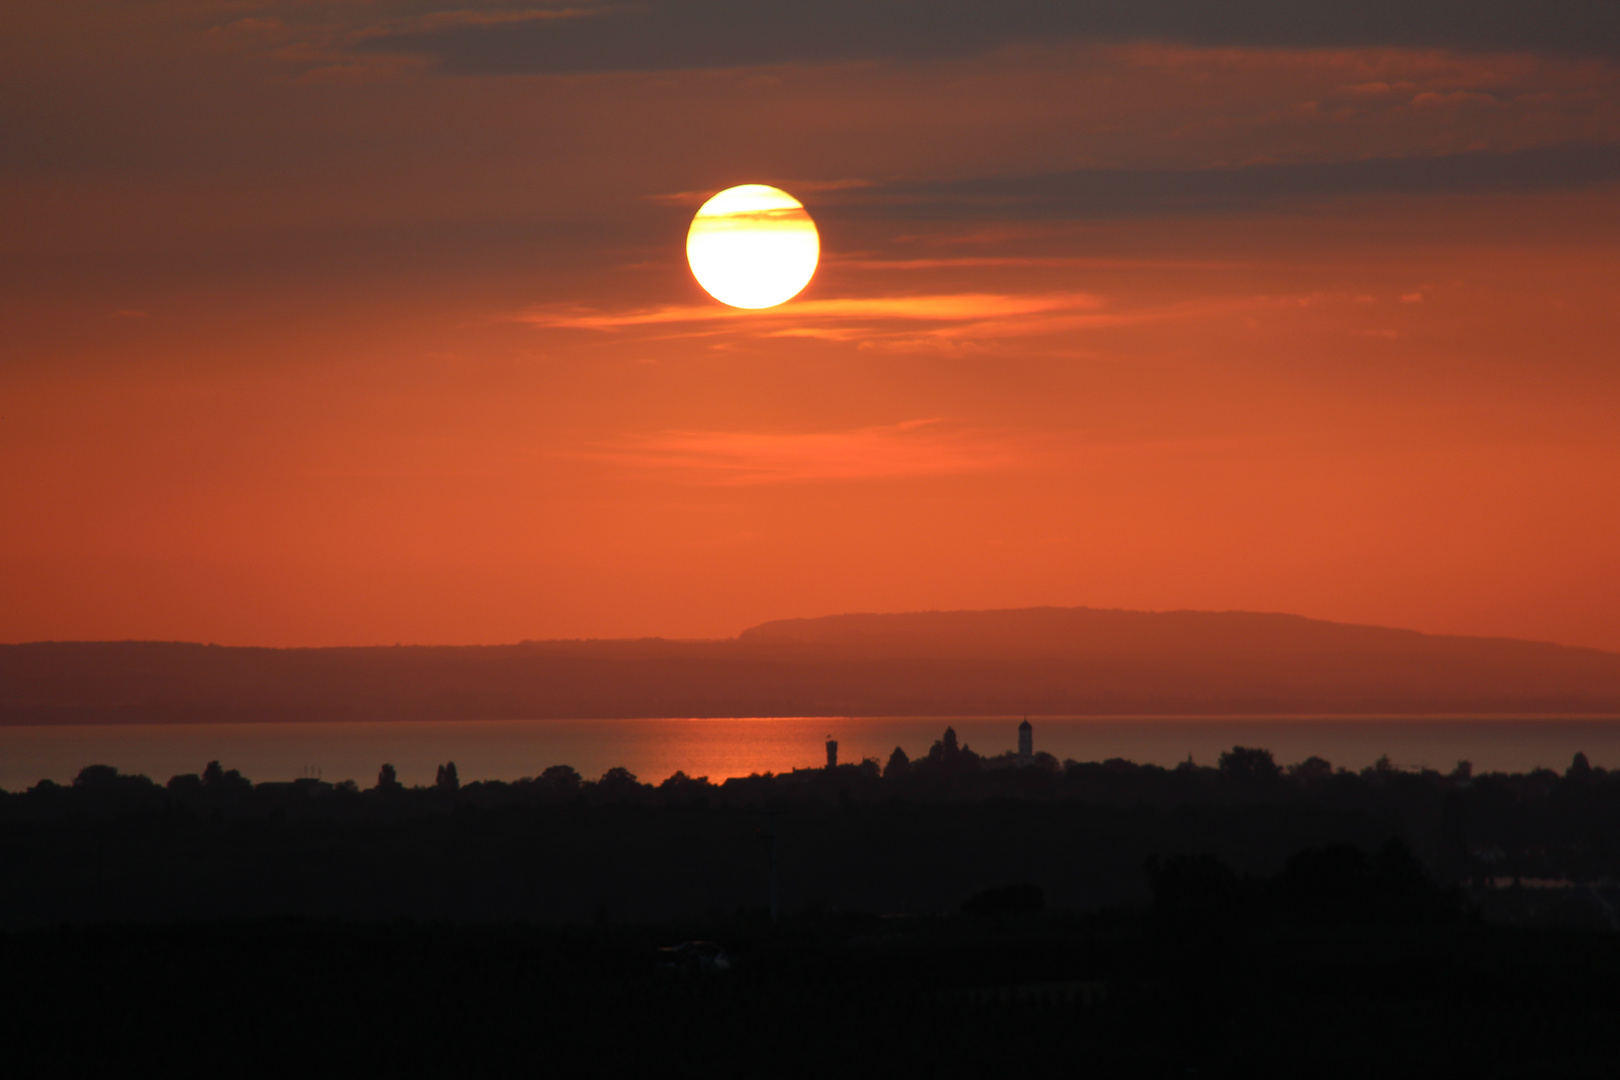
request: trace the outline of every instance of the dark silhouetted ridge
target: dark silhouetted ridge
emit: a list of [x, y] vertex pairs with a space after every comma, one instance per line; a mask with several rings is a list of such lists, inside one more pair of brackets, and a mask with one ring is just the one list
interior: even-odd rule
[[1264, 613], [1037, 608], [1014, 610], [845, 615], [764, 623], [726, 641], [543, 641], [501, 646], [267, 649], [142, 642], [52, 643], [0, 646], [0, 723], [628, 717], [655, 716], [1122, 714], [1187, 713], [1620, 713], [1620, 654], [1541, 643], [1438, 635]]

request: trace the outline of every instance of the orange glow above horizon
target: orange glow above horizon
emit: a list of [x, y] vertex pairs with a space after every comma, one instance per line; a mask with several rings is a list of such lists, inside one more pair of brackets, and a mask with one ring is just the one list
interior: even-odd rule
[[[154, 638], [276, 645], [492, 642], [572, 636], [724, 636], [765, 619], [851, 611], [1058, 605], [1269, 610], [1435, 631], [1535, 638], [1620, 650], [1620, 365], [1620, 188], [1603, 167], [1553, 186], [1524, 154], [1620, 144], [1620, 70], [1594, 58], [1382, 48], [1296, 49], [1059, 43], [1010, 46], [975, 56], [573, 76], [445, 74], [414, 58], [349, 48], [365, 31], [248, 18], [199, 32], [171, 12], [118, 14], [123, 36], [89, 32], [70, 12], [34, 4], [30, 32], [0, 41], [5, 128], [28, 167], [0, 176], [11, 217], [0, 255], [11, 271], [0, 305], [0, 640]], [[711, 301], [683, 257], [697, 207], [734, 178], [772, 177], [813, 207], [817, 256], [787, 304], [744, 310]]]

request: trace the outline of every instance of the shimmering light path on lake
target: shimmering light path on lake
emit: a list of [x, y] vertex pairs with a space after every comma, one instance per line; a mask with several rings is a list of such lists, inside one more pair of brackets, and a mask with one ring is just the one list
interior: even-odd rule
[[[770, 719], [647, 719], [641, 720], [33, 726], [0, 727], [0, 789], [20, 791], [46, 778], [65, 784], [86, 764], [107, 764], [163, 782], [176, 773], [197, 772], [214, 758], [256, 781], [292, 779], [313, 768], [332, 781], [350, 778], [369, 788], [382, 762], [393, 763], [405, 784], [430, 784], [440, 763], [454, 759], [463, 781], [531, 777], [552, 764], [569, 764], [591, 779], [620, 764], [645, 781], [658, 782], [678, 770], [712, 779], [822, 764], [826, 735], [837, 737], [845, 763], [870, 756], [885, 760], [897, 744], [913, 757], [924, 754], [948, 724], [976, 751], [992, 755], [1015, 748], [1017, 718], [774, 718]], [[1213, 764], [1221, 751], [1235, 745], [1267, 747], [1283, 765], [1316, 755], [1357, 771], [1387, 753], [1398, 766], [1451, 770], [1459, 759], [1470, 759], [1476, 771], [1564, 770], [1575, 752], [1584, 751], [1595, 766], [1620, 767], [1620, 718], [1039, 718], [1034, 718], [1036, 749], [1079, 760], [1125, 759], [1170, 766], [1192, 756], [1199, 764]]]

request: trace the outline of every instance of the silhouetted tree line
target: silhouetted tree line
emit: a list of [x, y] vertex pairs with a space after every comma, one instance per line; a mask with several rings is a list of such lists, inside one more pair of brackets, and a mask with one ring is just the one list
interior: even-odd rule
[[1031, 884], [1054, 906], [1071, 910], [1147, 900], [1150, 883], [1163, 912], [1177, 909], [1176, 896], [1203, 896], [1192, 906], [1295, 921], [1337, 918], [1326, 896], [1338, 897], [1360, 914], [1453, 911], [1418, 882], [1463, 886], [1495, 916], [1534, 921], [1550, 901], [1515, 884], [1557, 881], [1575, 921], [1615, 917], [1602, 883], [1620, 876], [1620, 777], [1577, 756], [1565, 773], [1477, 774], [1463, 762], [1451, 772], [1398, 770], [1386, 759], [1353, 773], [1315, 757], [1283, 768], [1262, 748], [1233, 747], [1212, 766], [1034, 760], [979, 755], [948, 730], [923, 755], [813, 769], [712, 781], [679, 772], [653, 785], [618, 767], [592, 780], [561, 764], [519, 781], [462, 781], [453, 761], [439, 766], [432, 786], [405, 786], [387, 763], [371, 787], [313, 779], [255, 784], [218, 761], [162, 784], [103, 765], [86, 766], [69, 787], [43, 781], [25, 792], [0, 795], [0, 924], [83, 917], [295, 912], [365, 916], [632, 918], [764, 904], [768, 834], [779, 836], [784, 903], [885, 911], [955, 911], [966, 898], [1016, 882]]
[[1386, 757], [1359, 772], [1337, 769], [1318, 756], [1282, 768], [1265, 749], [1235, 746], [1210, 767], [1185, 762], [1170, 769], [1121, 760], [1059, 762], [1047, 753], [1021, 768], [1012, 754], [981, 757], [948, 728], [924, 755], [912, 760], [897, 746], [885, 765], [872, 758], [856, 764], [730, 779], [718, 784], [679, 772], [654, 785], [617, 766], [593, 781], [562, 764], [521, 780], [461, 782], [454, 761], [439, 766], [433, 786], [407, 788], [391, 764], [382, 764], [374, 786], [363, 790], [351, 780], [334, 785], [311, 779], [256, 784], [213, 760], [198, 774], [177, 775], [164, 785], [99, 764], [85, 767], [68, 788], [45, 780], [23, 793], [0, 794], [0, 816], [17, 819], [69, 815], [105, 816], [165, 809], [228, 817], [287, 816], [370, 819], [392, 815], [421, 816], [460, 807], [545, 805], [750, 808], [807, 803], [978, 801], [988, 799], [1068, 801], [1168, 809], [1180, 806], [1302, 804], [1374, 815], [1405, 833], [1446, 880], [1516, 877], [1590, 880], [1620, 873], [1620, 775], [1594, 766], [1580, 753], [1562, 775], [1542, 768], [1525, 774], [1475, 774], [1466, 760], [1450, 772], [1398, 770]]

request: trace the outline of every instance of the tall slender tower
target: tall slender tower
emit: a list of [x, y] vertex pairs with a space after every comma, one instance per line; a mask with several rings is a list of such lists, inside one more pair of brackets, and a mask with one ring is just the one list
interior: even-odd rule
[[1031, 764], [1033, 760], [1033, 740], [1032, 727], [1026, 716], [1018, 729], [1018, 746], [1017, 757], [1020, 765]]
[[837, 767], [837, 757], [838, 743], [830, 735], [826, 741], [827, 767], [830, 771]]

